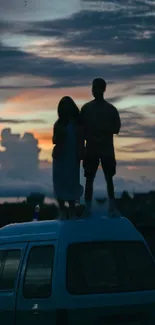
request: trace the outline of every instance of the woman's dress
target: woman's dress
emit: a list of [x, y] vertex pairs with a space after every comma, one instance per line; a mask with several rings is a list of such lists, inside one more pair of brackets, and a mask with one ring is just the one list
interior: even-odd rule
[[73, 123], [69, 123], [66, 127], [66, 131], [64, 143], [62, 149], [59, 153], [58, 157], [53, 159], [53, 183], [54, 193], [57, 199], [66, 201], [73, 200], [79, 200], [83, 192], [83, 188], [80, 184], [80, 161], [77, 157], [77, 138], [76, 127]]

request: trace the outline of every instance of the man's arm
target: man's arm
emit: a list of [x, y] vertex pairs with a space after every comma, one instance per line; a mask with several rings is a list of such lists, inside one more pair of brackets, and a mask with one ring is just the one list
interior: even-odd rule
[[85, 106], [86, 105], [82, 106], [80, 113], [80, 157], [82, 161], [84, 159], [85, 149], [85, 124], [84, 126], [85, 122], [84, 120], [85, 116]]
[[113, 122], [114, 120], [114, 126], [113, 124], [114, 130], [113, 129], [114, 132], [112, 133], [117, 134], [119, 134], [121, 126], [121, 121], [119, 113], [117, 109], [115, 107], [114, 113], [114, 117]]
[[80, 124], [83, 128], [84, 126], [84, 121], [85, 109], [85, 105], [83, 105], [80, 112]]

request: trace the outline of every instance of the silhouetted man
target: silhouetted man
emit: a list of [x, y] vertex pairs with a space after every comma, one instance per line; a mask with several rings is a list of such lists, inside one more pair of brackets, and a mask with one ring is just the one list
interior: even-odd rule
[[113, 177], [116, 173], [116, 164], [114, 148], [113, 139], [113, 135], [119, 133], [121, 125], [119, 114], [116, 108], [111, 104], [104, 99], [104, 95], [106, 88], [106, 82], [101, 78], [95, 78], [92, 83], [92, 92], [94, 99], [83, 106], [81, 110], [81, 122], [83, 133], [84, 140], [86, 141], [85, 153], [83, 163], [85, 174], [86, 179], [85, 194], [85, 199], [87, 215], [91, 213], [91, 209], [93, 192], [93, 184], [100, 161], [102, 166], [102, 167], [107, 185], [107, 189], [109, 201], [109, 211], [113, 211], [115, 209], [114, 200], [114, 192]]

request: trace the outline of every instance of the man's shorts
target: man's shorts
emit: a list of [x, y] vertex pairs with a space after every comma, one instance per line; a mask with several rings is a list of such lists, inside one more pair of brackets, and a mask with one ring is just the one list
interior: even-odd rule
[[100, 156], [93, 155], [89, 156], [87, 154], [83, 161], [84, 175], [86, 178], [91, 177], [91, 178], [95, 178], [100, 162], [101, 162], [101, 164], [105, 177], [113, 177], [116, 173], [116, 161], [114, 156], [105, 156], [103, 155], [99, 157]]

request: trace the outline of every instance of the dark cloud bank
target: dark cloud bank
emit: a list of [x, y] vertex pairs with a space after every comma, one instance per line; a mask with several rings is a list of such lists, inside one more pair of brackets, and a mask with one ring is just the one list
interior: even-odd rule
[[[69, 62], [59, 58], [44, 58], [29, 54], [16, 47], [8, 47], [1, 43], [0, 48], [0, 58], [1, 62], [0, 69], [0, 75], [4, 76], [26, 74], [30, 74], [36, 76], [52, 78], [56, 81], [54, 87], [59, 87], [83, 85], [87, 85], [95, 75], [102, 75], [109, 80], [129, 80], [138, 76], [149, 75], [155, 73], [155, 62], [154, 58], [155, 52], [155, 32], [154, 17], [150, 15], [153, 11], [153, 2], [135, 0], [130, 8], [128, 1], [126, 3], [126, 9], [109, 11], [93, 11], [85, 10], [71, 16], [69, 18], [38, 22], [20, 23], [19, 34], [23, 35], [39, 37], [47, 37], [52, 40], [54, 36], [61, 46], [68, 49], [70, 53], [83, 52], [95, 54], [118, 55], [124, 54], [138, 56], [145, 60], [139, 63], [137, 58], [137, 64], [126, 64], [122, 65], [102, 63], [100, 64], [93, 64]], [[4, 20], [0, 25], [1, 32], [14, 30], [14, 23], [7, 24]], [[125, 2], [119, 1], [115, 1], [119, 6], [125, 4]]]

